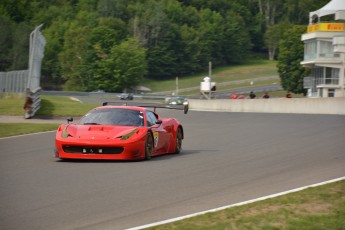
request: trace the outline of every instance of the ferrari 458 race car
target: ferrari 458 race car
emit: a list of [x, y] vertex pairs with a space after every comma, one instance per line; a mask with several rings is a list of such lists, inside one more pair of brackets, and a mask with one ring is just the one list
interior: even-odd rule
[[[171, 105], [139, 103], [121, 103], [121, 105], [112, 105], [106, 101], [103, 105], [92, 110], [82, 117], [77, 124], [72, 124], [73, 118], [67, 118], [68, 123], [60, 125], [56, 133], [55, 150], [55, 157], [62, 159], [89, 159], [112, 160], [131, 160], [144, 159], [149, 160], [153, 156], [171, 153], [180, 153], [184, 136], [184, 131], [182, 125], [174, 118], [162, 118], [156, 112], [156, 108], [178, 109], [184, 110], [185, 114], [188, 112], [188, 105]], [[153, 111], [148, 108], [154, 108]]]

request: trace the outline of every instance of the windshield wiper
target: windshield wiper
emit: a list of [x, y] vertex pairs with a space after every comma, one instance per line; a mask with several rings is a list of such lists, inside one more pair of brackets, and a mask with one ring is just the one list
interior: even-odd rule
[[88, 123], [83, 123], [83, 125], [102, 125], [100, 123], [90, 122]]

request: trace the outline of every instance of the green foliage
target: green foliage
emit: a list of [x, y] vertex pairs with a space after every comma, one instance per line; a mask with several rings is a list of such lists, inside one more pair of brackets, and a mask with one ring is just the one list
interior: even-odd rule
[[303, 88], [303, 79], [307, 74], [307, 70], [299, 63], [303, 60], [304, 48], [303, 42], [301, 40], [301, 36], [306, 30], [306, 26], [292, 26], [292, 28], [286, 31], [284, 34], [285, 39], [282, 39], [280, 45], [280, 52], [278, 58], [278, 70], [281, 80], [282, 87], [287, 91], [290, 91], [294, 93], [304, 93], [305, 91]]
[[113, 46], [109, 54], [103, 52], [100, 48], [96, 48], [98, 52], [97, 54], [100, 59], [96, 61], [96, 67], [94, 73], [93, 83], [97, 88], [102, 89], [108, 92], [117, 92], [122, 91], [126, 89], [130, 89], [135, 86], [139, 84], [147, 70], [146, 71], [147, 66], [145, 57], [146, 55], [146, 49], [141, 47], [139, 42], [136, 38], [131, 38], [125, 41], [124, 41], [118, 45]]
[[307, 25], [309, 22], [309, 12], [311, 12], [316, 10], [327, 4], [331, 0], [316, 0], [318, 1], [312, 0], [302, 0], [304, 1], [298, 0], [286, 0], [284, 5], [286, 9], [286, 13], [285, 16], [287, 20], [294, 24], [301, 25]]
[[225, 62], [226, 64], [239, 63], [243, 62], [243, 61], [247, 60], [247, 56], [252, 48], [252, 44], [250, 38], [249, 31], [243, 28], [247, 27], [246, 26], [243, 18], [239, 15], [233, 11], [229, 11], [225, 19], [224, 26], [224, 30], [223, 32], [224, 36], [222, 44], [221, 50], [223, 50]]
[[288, 27], [292, 26], [287, 22], [283, 22], [276, 24], [268, 28], [264, 36], [265, 41], [265, 45], [269, 48], [270, 53], [269, 54], [269, 59], [271, 60], [275, 60], [277, 52], [279, 48], [279, 44], [282, 39], [285, 39], [284, 32], [290, 28]]
[[[140, 50], [146, 48], [143, 66], [147, 66], [138, 78], [169, 79], [202, 72], [208, 69], [208, 62], [212, 61], [214, 67], [246, 62], [249, 55], [255, 52], [265, 52], [269, 49], [271, 57], [276, 57], [279, 53], [278, 41], [281, 34], [281, 22], [286, 21], [293, 24], [302, 23], [307, 25], [308, 13], [324, 5], [329, 0], [282, 0], [278, 1], [228, 0], [112, 0], [34, 0], [2, 0], [0, 4], [0, 71], [24, 69], [28, 66], [28, 54], [29, 34], [36, 26], [43, 24], [42, 32], [47, 41], [42, 67], [42, 86], [46, 89], [59, 89], [60, 84], [66, 90], [78, 90], [85, 91], [97, 89], [101, 86], [112, 92], [134, 87], [139, 81], [118, 80], [128, 78], [121, 65], [113, 65], [121, 60], [113, 56], [121, 44], [134, 38], [139, 41]], [[126, 65], [130, 69], [144, 69], [140, 67]]]
[[0, 51], [1, 49], [0, 56], [0, 71], [4, 71], [8, 69], [12, 62], [10, 54], [11, 54], [12, 40], [12, 36], [14, 28], [14, 24], [9, 17], [4, 14], [1, 14], [5, 11], [0, 9]]
[[65, 43], [62, 51], [59, 55], [62, 71], [62, 77], [66, 80], [65, 89], [68, 90], [78, 90], [82, 91], [86, 89], [86, 83], [83, 75], [82, 74], [83, 64], [85, 64], [84, 59], [86, 55], [88, 46], [88, 42], [87, 37], [83, 35], [90, 33], [91, 28], [84, 26], [80, 26], [74, 22], [73, 25], [66, 32], [64, 37]]

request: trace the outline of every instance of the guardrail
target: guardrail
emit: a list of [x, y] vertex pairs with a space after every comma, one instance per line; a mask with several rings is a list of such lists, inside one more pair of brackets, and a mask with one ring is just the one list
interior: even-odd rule
[[26, 94], [26, 96], [24, 106], [25, 114], [24, 112], [24, 117], [27, 119], [32, 118], [35, 114], [40, 108], [41, 102], [40, 93], [41, 95], [41, 88], [38, 88], [33, 91], [32, 93], [28, 87]]

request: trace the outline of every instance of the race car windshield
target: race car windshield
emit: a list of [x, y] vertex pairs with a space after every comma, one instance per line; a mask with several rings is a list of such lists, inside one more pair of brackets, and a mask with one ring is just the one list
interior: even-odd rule
[[129, 126], [142, 126], [144, 125], [144, 121], [142, 112], [135, 110], [124, 109], [118, 108], [107, 108], [105, 109], [100, 109], [94, 110], [85, 115], [80, 121], [79, 123], [81, 124], [90, 125], [108, 125]]

